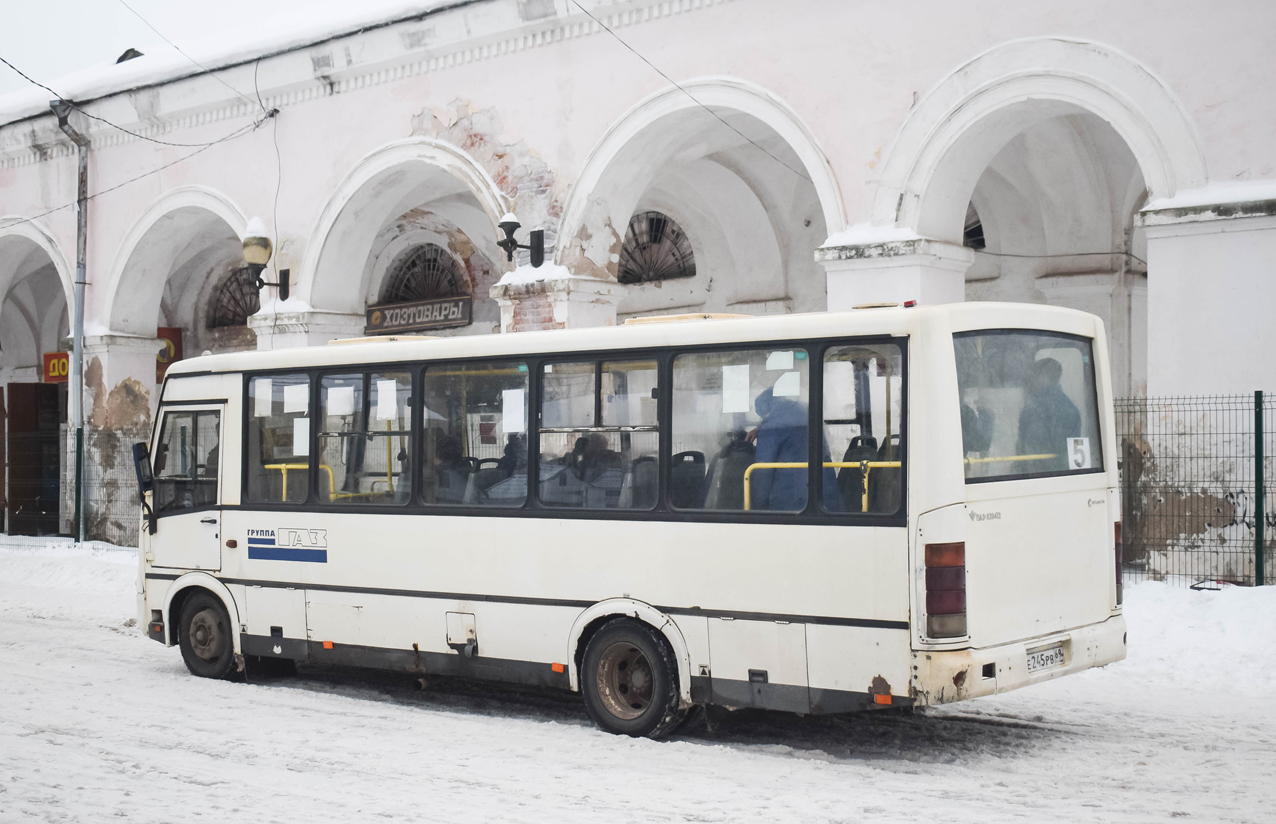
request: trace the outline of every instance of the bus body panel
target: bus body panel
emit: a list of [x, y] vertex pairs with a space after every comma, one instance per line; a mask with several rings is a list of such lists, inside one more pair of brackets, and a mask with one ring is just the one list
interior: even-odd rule
[[[460, 655], [447, 644], [447, 613], [474, 615], [479, 657], [553, 664], [565, 661], [566, 640], [578, 616], [594, 603], [625, 597], [649, 604], [676, 623], [687, 640], [689, 671], [715, 678], [723, 704], [807, 710], [780, 690], [750, 688], [750, 670], [765, 674], [769, 685], [807, 689], [806, 632], [818, 635], [818, 648], [838, 655], [818, 669], [812, 688], [868, 693], [876, 677], [892, 672], [903, 696], [908, 656], [907, 558], [902, 529], [653, 521], [603, 524], [606, 538], [599, 538], [599, 521], [580, 519], [365, 514], [356, 519], [343, 512], [282, 512], [234, 508], [224, 511], [226, 538], [237, 539], [237, 549], [224, 549], [224, 576], [248, 586], [248, 634], [263, 636], [278, 626], [281, 638], [339, 645]], [[300, 560], [261, 560], [247, 537], [268, 533]], [[808, 625], [804, 619], [898, 624], [895, 629]], [[279, 623], [277, 601], [293, 597], [293, 625]], [[876, 651], [866, 657], [841, 654], [866, 644]], [[615, 557], [635, 559], [635, 566], [608, 562]], [[272, 618], [258, 620], [258, 602]], [[668, 570], [671, 574], [652, 577], [650, 570]], [[795, 586], [792, 570], [802, 572]]]
[[[915, 672], [914, 701], [919, 706], [931, 706], [1005, 692], [1118, 661], [1126, 658], [1126, 623], [1123, 615], [1113, 615], [1102, 622], [1042, 636], [1038, 638], [991, 647], [947, 650], [918, 650], [913, 653]], [[1029, 673], [1026, 663], [1028, 652], [1056, 644], [1064, 649], [1064, 662], [1058, 666]]]
[[1114, 532], [1109, 511], [1109, 490], [1103, 486], [1107, 476], [1100, 474], [971, 485], [967, 508], [966, 555], [969, 638], [975, 647], [993, 646], [1105, 621], [1113, 611], [1109, 587], [1094, 585], [1114, 576]]

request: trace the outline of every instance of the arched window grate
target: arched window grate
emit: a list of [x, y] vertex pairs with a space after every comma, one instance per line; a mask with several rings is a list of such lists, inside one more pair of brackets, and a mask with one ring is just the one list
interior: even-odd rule
[[629, 284], [690, 277], [695, 276], [695, 264], [690, 242], [682, 228], [668, 216], [654, 211], [636, 213], [630, 220], [620, 254], [618, 278], [621, 283]]
[[444, 249], [434, 244], [424, 244], [412, 249], [400, 256], [387, 277], [381, 298], [382, 304], [402, 303], [458, 296], [466, 293], [462, 287], [463, 278], [455, 259]]
[[231, 272], [216, 289], [208, 316], [208, 328], [246, 326], [248, 317], [260, 310], [260, 296], [248, 268], [240, 268]]
[[963, 245], [968, 248], [978, 250], [986, 248], [986, 241], [980, 217], [971, 202], [966, 213], [964, 229]]

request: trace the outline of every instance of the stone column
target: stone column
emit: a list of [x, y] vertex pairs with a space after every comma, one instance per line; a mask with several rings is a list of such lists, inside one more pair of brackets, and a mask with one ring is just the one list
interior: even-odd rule
[[257, 313], [248, 318], [248, 326], [255, 332], [258, 350], [265, 350], [318, 345], [323, 345], [335, 339], [363, 336], [366, 323], [365, 315], [316, 309], [296, 298], [283, 302], [270, 302]]
[[[157, 356], [164, 344], [159, 338], [134, 335], [109, 334], [85, 336], [84, 347], [85, 412], [83, 505], [85, 514], [86, 538], [136, 546], [138, 515], [131, 451], [133, 442], [149, 441], [158, 400], [156, 377]], [[74, 455], [74, 432], [70, 432], [69, 457]], [[67, 493], [73, 495], [73, 488], [68, 484]]]
[[615, 281], [572, 275], [565, 267], [548, 264], [538, 269], [522, 266], [509, 273], [488, 291], [501, 308], [501, 332], [537, 331], [535, 330], [612, 326], [616, 324], [617, 307], [627, 290], [626, 286]]
[[955, 244], [924, 238], [918, 238], [842, 243], [834, 236], [827, 244], [815, 250], [816, 261], [824, 266], [827, 277], [828, 311], [844, 311], [863, 304], [916, 302], [920, 304], [936, 304], [964, 301], [965, 273], [975, 258], [972, 250]]

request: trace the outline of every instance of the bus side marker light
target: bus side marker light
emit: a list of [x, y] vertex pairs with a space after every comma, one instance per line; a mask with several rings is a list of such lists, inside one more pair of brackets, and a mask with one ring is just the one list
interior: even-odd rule
[[888, 694], [886, 695], [876, 694], [874, 698], [875, 703], [881, 705], [892, 705], [892, 696]]
[[551, 670], [556, 673], [561, 673], [565, 672], [565, 668], [563, 664], [555, 662], [551, 664]]
[[333, 642], [329, 641], [323, 641], [323, 648], [327, 650], [333, 649]]

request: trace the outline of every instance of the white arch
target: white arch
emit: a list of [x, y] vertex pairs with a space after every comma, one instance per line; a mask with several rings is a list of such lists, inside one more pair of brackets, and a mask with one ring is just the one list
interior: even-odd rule
[[316, 240], [308, 245], [302, 262], [297, 297], [313, 305], [315, 287], [330, 239], [344, 210], [357, 198], [364, 187], [379, 176], [396, 168], [422, 164], [447, 172], [460, 181], [475, 198], [490, 218], [493, 229], [510, 207], [508, 201], [489, 174], [467, 153], [449, 142], [423, 137], [416, 137], [386, 144], [362, 158], [344, 178], [323, 209], [310, 236]]
[[[74, 271], [69, 266], [52, 234], [35, 222], [18, 216], [0, 217], [0, 247], [3, 247], [6, 238], [21, 238], [35, 244], [49, 257], [57, 272], [68, 308], [74, 305]], [[0, 301], [2, 301], [13, 283], [0, 283]]]
[[[202, 209], [221, 219], [242, 239], [246, 230], [247, 220], [244, 214], [228, 197], [209, 187], [190, 185], [171, 190], [161, 195], [148, 206], [130, 228], [118, 248], [96, 308], [98, 321], [112, 331], [127, 331], [116, 328], [120, 321], [118, 310], [121, 302], [131, 303], [137, 300], [132, 290], [121, 293], [132, 257], [147, 234], [162, 218], [182, 209]], [[160, 279], [158, 287], [161, 294], [164, 287], [164, 279]]]
[[797, 155], [814, 187], [822, 210], [827, 230], [833, 232], [845, 227], [845, 214], [839, 186], [829, 161], [810, 130], [792, 109], [779, 98], [757, 84], [731, 76], [708, 76], [687, 80], [681, 84], [682, 89], [666, 88], [639, 101], [613, 124], [587, 158], [580, 175], [573, 187], [560, 224], [558, 253], [562, 252], [566, 242], [576, 235], [585, 218], [586, 210], [611, 164], [633, 139], [646, 129], [668, 115], [702, 106], [734, 110], [752, 116], [774, 130]]
[[975, 182], [999, 146], [1031, 122], [1043, 116], [1083, 112], [1094, 114], [1110, 124], [1129, 146], [1139, 164], [1153, 198], [1172, 196], [1178, 190], [1202, 186], [1207, 178], [1204, 157], [1188, 113], [1162, 80], [1133, 58], [1107, 45], [1075, 39], [1047, 37], [1010, 41], [990, 49], [952, 72], [922, 98], [906, 119], [888, 153], [873, 203], [872, 222], [875, 226], [908, 228], [926, 236], [943, 236], [931, 214], [937, 210], [947, 214], [960, 206], [962, 212]]

